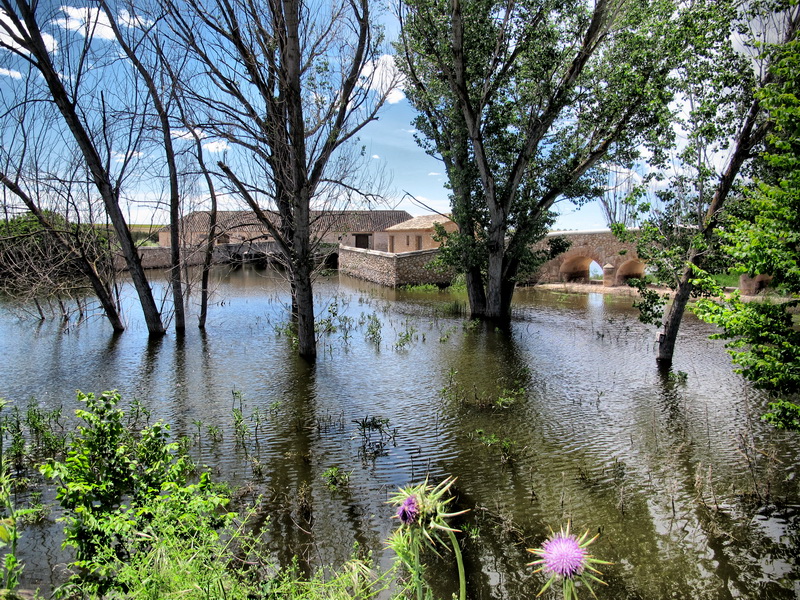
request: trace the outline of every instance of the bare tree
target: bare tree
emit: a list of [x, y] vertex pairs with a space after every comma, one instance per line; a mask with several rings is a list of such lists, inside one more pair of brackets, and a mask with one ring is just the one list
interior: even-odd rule
[[[8, 236], [0, 240], [2, 247], [2, 278], [5, 291], [16, 297], [31, 298], [39, 308], [38, 299], [42, 296], [60, 298], [62, 292], [85, 289], [86, 285], [76, 280], [76, 275], [82, 276], [97, 296], [107, 318], [115, 331], [123, 331], [125, 328], [112, 292], [110, 281], [113, 276], [113, 266], [108, 252], [102, 252], [108, 240], [99, 241], [96, 228], [91, 225], [71, 224], [62, 218], [60, 224], [53, 214], [43, 210], [19, 184], [0, 172], [0, 181], [6, 190], [21, 201], [38, 223], [42, 231], [22, 234], [34, 243], [22, 243], [13, 236], [20, 234], [7, 227], [9, 220], [5, 222]], [[7, 285], [13, 285], [17, 289], [9, 290]], [[4, 195], [4, 207], [8, 206]], [[21, 295], [20, 286], [25, 288]]]
[[124, 34], [117, 22], [118, 16], [106, 0], [99, 0], [99, 4], [118, 43], [140, 77], [151, 99], [157, 118], [161, 144], [167, 169], [169, 193], [169, 219], [171, 228], [170, 261], [170, 280], [173, 297], [175, 328], [178, 333], [185, 332], [185, 316], [182, 277], [181, 247], [179, 235], [179, 224], [181, 216], [181, 208], [178, 164], [176, 160], [176, 149], [173, 143], [173, 131], [170, 119], [170, 105], [175, 97], [180, 67], [174, 64], [167, 69], [164, 63], [166, 59], [158, 29], [162, 14], [157, 14], [148, 18], [142, 18], [133, 2], [122, 3], [129, 25]]
[[638, 212], [634, 203], [631, 198], [637, 186], [637, 180], [642, 179], [632, 170], [616, 165], [610, 165], [604, 168], [607, 175], [607, 183], [603, 195], [598, 199], [608, 226], [615, 224], [622, 224], [627, 227], [634, 227], [637, 223]]
[[382, 38], [373, 21], [371, 0], [341, 0], [312, 6], [302, 0], [210, 0], [174, 0], [169, 4], [171, 24], [178, 40], [189, 51], [196, 68], [195, 77], [185, 82], [187, 92], [193, 93], [198, 119], [194, 126], [231, 146], [225, 160], [217, 163], [228, 189], [244, 200], [277, 243], [286, 265], [292, 294], [292, 312], [297, 328], [300, 355], [312, 361], [316, 355], [312, 278], [314, 263], [312, 236], [312, 207], [360, 192], [349, 181], [361, 156], [356, 145], [358, 132], [374, 118], [390, 90], [390, 82], [375, 91], [379, 71], [376, 67]]
[[[86, 17], [77, 27], [54, 27], [58, 14], [48, 5], [24, 0], [0, 0], [0, 45], [5, 55], [13, 57], [17, 66], [31, 70], [22, 84], [26, 93], [21, 101], [47, 103], [61, 119], [49, 138], [55, 144], [49, 150], [56, 155], [70, 157], [79, 156], [110, 220], [139, 298], [149, 333], [163, 336], [165, 329], [123, 212], [122, 203], [123, 188], [141, 149], [145, 126], [142, 116], [149, 100], [127, 85], [127, 71], [116, 51], [99, 43], [103, 26], [97, 17], [97, 9], [84, 9]], [[13, 119], [16, 111], [12, 109], [2, 116]], [[57, 38], [44, 30], [45, 26], [61, 36]], [[15, 174], [5, 173], [11, 181], [17, 180]]]

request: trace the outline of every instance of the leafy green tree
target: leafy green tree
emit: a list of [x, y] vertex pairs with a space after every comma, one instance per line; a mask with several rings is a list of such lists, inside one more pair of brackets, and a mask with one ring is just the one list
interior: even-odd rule
[[592, 5], [578, 0], [525, 0], [517, 2], [479, 1], [411, 0], [401, 4], [398, 11], [402, 28], [397, 62], [407, 79], [406, 93], [420, 114], [416, 122], [423, 148], [442, 159], [448, 174], [454, 220], [461, 230], [445, 240], [451, 259], [466, 274], [472, 316], [502, 321], [508, 319], [515, 284], [544, 257], [531, 254], [530, 245], [544, 237], [551, 221], [550, 209], [556, 200], [564, 198], [580, 203], [601, 195], [604, 177], [598, 167], [603, 161], [631, 166], [643, 144], [650, 145], [668, 132], [669, 75], [681, 56], [683, 15], [672, 1], [599, 0]]
[[773, 284], [781, 287], [790, 297], [786, 302], [744, 302], [738, 293], [728, 299], [700, 301], [695, 311], [700, 318], [724, 328], [719, 337], [731, 340], [728, 345], [741, 373], [758, 387], [785, 397], [773, 404], [767, 419], [778, 426], [800, 431], [800, 336], [793, 313], [800, 302], [800, 138], [800, 101], [796, 84], [800, 77], [800, 41], [794, 39], [776, 52], [771, 71], [775, 79], [758, 92], [758, 99], [774, 125], [766, 160], [778, 178], [773, 184], [762, 181], [746, 194], [752, 210], [750, 218], [730, 219], [721, 235], [724, 251], [730, 254], [738, 267], [753, 275], [765, 273], [773, 274]]
[[681, 320], [690, 299], [705, 294], [704, 289], [695, 285], [697, 268], [717, 273], [730, 267], [729, 254], [719, 251], [718, 237], [722, 220], [733, 211], [728, 197], [737, 196], [744, 178], [752, 175], [758, 166], [757, 158], [772, 125], [757, 94], [783, 76], [770, 69], [775, 59], [775, 49], [795, 38], [800, 21], [800, 8], [795, 0], [787, 2], [725, 0], [695, 3], [688, 42], [689, 59], [682, 63], [675, 81], [676, 102], [680, 109], [674, 124], [681, 133], [676, 144], [650, 159], [647, 182], [632, 195], [644, 217], [638, 232], [626, 232], [622, 226], [613, 227], [622, 237], [636, 237], [639, 256], [651, 267], [651, 276], [674, 291], [670, 304], [666, 305], [667, 297], [656, 294], [640, 281], [642, 320], [663, 326], [658, 338], [657, 361], [666, 367], [671, 364]]

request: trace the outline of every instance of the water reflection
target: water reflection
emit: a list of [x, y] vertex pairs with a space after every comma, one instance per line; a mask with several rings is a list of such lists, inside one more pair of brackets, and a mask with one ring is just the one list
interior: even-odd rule
[[[800, 570], [794, 558], [798, 542], [797, 438], [771, 429], [758, 420], [766, 400], [733, 373], [721, 342], [708, 340], [709, 327], [690, 318], [683, 326], [672, 371], [658, 372], [652, 352], [654, 332], [638, 322], [627, 298], [520, 290], [510, 331], [497, 331], [448, 313], [456, 299], [444, 293], [414, 294], [343, 278], [322, 280], [317, 287], [318, 316], [332, 324], [320, 337], [320, 359], [314, 368], [299, 360], [283, 329], [288, 314], [286, 281], [269, 270], [217, 271], [214, 301], [204, 333], [190, 327], [182, 339], [170, 335], [154, 343], [137, 321], [120, 336], [99, 320], [65, 332], [56, 324], [19, 321], [7, 308], [0, 308], [0, 395], [23, 407], [31, 396], [44, 406], [75, 409], [74, 390], [119, 389], [128, 405], [136, 398], [172, 425], [175, 435], [186, 435], [197, 463], [210, 465], [217, 477], [239, 486], [239, 499], [259, 502], [253, 524], [263, 528], [273, 552], [284, 563], [299, 554], [305, 567], [346, 561], [356, 542], [385, 566], [392, 560], [383, 542], [394, 524], [386, 500], [399, 485], [457, 475], [458, 506], [471, 509], [462, 522], [471, 598], [483, 599], [530, 598], [542, 583], [524, 564], [532, 559], [524, 548], [540, 544], [550, 531], [570, 519], [576, 527], [603, 531], [595, 553], [616, 563], [607, 569], [605, 598], [795, 598]], [[55, 526], [25, 531], [29, 584], [53, 585], [50, 565], [67, 559], [58, 553]], [[448, 597], [456, 586], [446, 557], [431, 570], [439, 597]], [[348, 485], [328, 487], [322, 474], [334, 466], [350, 473]], [[386, 423], [383, 429], [361, 428], [358, 423]]]

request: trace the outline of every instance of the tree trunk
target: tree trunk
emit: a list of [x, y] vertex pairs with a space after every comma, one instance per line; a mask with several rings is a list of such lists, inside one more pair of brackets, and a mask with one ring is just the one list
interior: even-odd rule
[[178, 175], [169, 116], [160, 95], [159, 90], [151, 74], [124, 38], [115, 20], [115, 15], [104, 0], [100, 0], [99, 4], [109, 19], [109, 25], [114, 33], [117, 41], [144, 81], [159, 119], [166, 161], [168, 166], [170, 199], [170, 276], [173, 299], [176, 332], [181, 335], [185, 330], [185, 317], [182, 280], [181, 275], [181, 244], [179, 227], [180, 219], [180, 200]]
[[31, 48], [27, 48], [36, 59], [35, 64], [48, 86], [54, 103], [56, 104], [79, 147], [117, 235], [120, 246], [140, 301], [147, 327], [151, 336], [162, 336], [165, 330], [148, 281], [141, 264], [141, 260], [118, 202], [118, 194], [111, 182], [103, 161], [78, 114], [77, 106], [71, 99], [64, 86], [61, 76], [54, 67], [50, 55], [43, 40], [40, 27], [30, 6], [24, 3], [17, 3], [32, 41]]
[[470, 318], [484, 318], [486, 311], [486, 295], [484, 285], [483, 277], [479, 267], [471, 267], [465, 274], [466, 285], [470, 311]]
[[672, 303], [668, 306], [662, 322], [663, 330], [659, 333], [656, 359], [659, 366], [669, 367], [672, 363], [675, 345], [682, 318], [689, 300], [693, 287], [690, 281], [691, 270], [687, 269], [676, 289]]

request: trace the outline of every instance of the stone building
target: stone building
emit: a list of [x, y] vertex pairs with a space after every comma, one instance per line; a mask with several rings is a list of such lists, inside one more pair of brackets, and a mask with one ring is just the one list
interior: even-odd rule
[[381, 237], [386, 236], [387, 240], [386, 246], [389, 253], [400, 253], [416, 251], [437, 249], [441, 244], [434, 240], [435, 224], [441, 224], [449, 233], [457, 230], [456, 224], [446, 216], [435, 214], [415, 217], [401, 223], [388, 227]]
[[[312, 234], [324, 243], [344, 245], [367, 249], [387, 250], [387, 237], [375, 237], [391, 226], [411, 219], [411, 215], [406, 211], [394, 210], [356, 210], [352, 211], [311, 211], [311, 224]], [[218, 211], [215, 244], [236, 244], [270, 242], [274, 241], [267, 227], [258, 220], [252, 211]], [[210, 226], [210, 211], [195, 211], [182, 218], [179, 227], [184, 247], [196, 247], [207, 242]], [[170, 247], [170, 226], [165, 226], [158, 231], [160, 247]], [[275, 224], [279, 223], [280, 217], [275, 211], [265, 211], [268, 218]]]
[[449, 232], [457, 231], [457, 226], [453, 221], [441, 215], [425, 215], [410, 219], [387, 228], [384, 232], [375, 233], [377, 247], [370, 249], [348, 247], [343, 241], [340, 245], [338, 266], [340, 273], [392, 287], [423, 284], [447, 285], [452, 281], [453, 271], [432, 268], [430, 264], [436, 257], [440, 244], [434, 238], [435, 229], [434, 224], [439, 223]]

